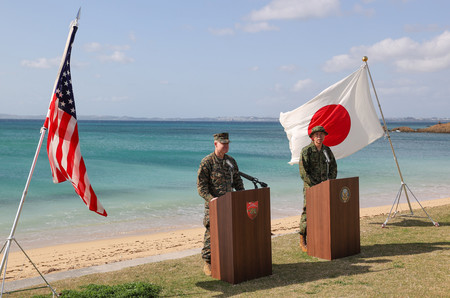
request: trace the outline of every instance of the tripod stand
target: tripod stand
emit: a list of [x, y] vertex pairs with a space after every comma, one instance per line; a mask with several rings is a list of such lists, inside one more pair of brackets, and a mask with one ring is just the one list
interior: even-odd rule
[[414, 213], [411, 206], [408, 195], [407, 196], [407, 191], [409, 191], [419, 205], [432, 223], [437, 227], [439, 227], [439, 223], [434, 221], [433, 220], [426, 211], [415, 196], [407, 185], [403, 182], [402, 183], [395, 199], [388, 216], [384, 223], [382, 224], [382, 228], [386, 227], [386, 225], [391, 217], [392, 212], [395, 205], [395, 210], [392, 216], [392, 218], [396, 216], [398, 212], [398, 206], [399, 204], [402, 191], [404, 191], [406, 196], [410, 212], [410, 214], [406, 215], [402, 215], [400, 216], [410, 217], [414, 217]]
[[15, 238], [8, 238], [4, 245], [0, 251], [0, 253], [2, 253], [4, 248], [6, 247], [5, 253], [2, 260], [2, 272], [3, 270], [3, 265], [4, 267], [3, 277], [2, 284], [2, 289], [0, 295], [1, 298], [3, 295], [3, 293], [8, 293], [4, 291], [4, 286], [6, 274], [7, 260], [11, 243], [13, 240], [29, 261], [32, 264], [34, 268], [39, 274], [46, 284], [48, 288], [52, 291], [53, 295], [53, 297], [58, 295], [45, 278], [31, 259], [21, 246], [19, 244]]

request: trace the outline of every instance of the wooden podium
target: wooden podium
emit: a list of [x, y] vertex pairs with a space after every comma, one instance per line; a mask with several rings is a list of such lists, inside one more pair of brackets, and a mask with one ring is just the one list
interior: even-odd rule
[[248, 280], [272, 274], [271, 229], [270, 202], [270, 188], [259, 188], [261, 189], [247, 190], [227, 193], [210, 203], [211, 265], [211, 269], [212, 277], [224, 281], [235, 284]]
[[306, 202], [307, 216], [307, 251], [308, 255], [324, 259], [330, 260], [348, 256], [360, 253], [359, 190], [359, 177], [349, 178], [328, 180], [323, 182], [308, 189], [306, 193], [307, 198]]

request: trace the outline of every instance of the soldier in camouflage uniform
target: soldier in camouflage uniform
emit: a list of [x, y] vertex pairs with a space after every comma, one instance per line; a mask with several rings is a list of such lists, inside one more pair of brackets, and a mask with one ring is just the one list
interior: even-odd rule
[[[324, 138], [328, 134], [322, 126], [315, 126], [309, 135], [312, 140], [310, 144], [302, 149], [299, 164], [300, 175], [304, 183], [303, 193], [304, 197], [303, 206], [303, 210], [300, 222], [300, 246], [305, 253], [307, 251], [306, 230], [306, 189], [307, 189], [324, 181], [330, 179], [336, 179], [337, 175], [337, 166], [335, 158], [330, 148], [323, 144]], [[330, 159], [328, 174], [327, 178], [327, 165], [324, 151], [326, 151]]]
[[[210, 247], [210, 233], [209, 210], [209, 202], [223, 195], [227, 192], [231, 192], [233, 188], [238, 191], [244, 190], [244, 185], [239, 173], [238, 175], [239, 170], [236, 161], [230, 156], [226, 154], [229, 149], [229, 140], [228, 133], [220, 133], [214, 135], [214, 144], [215, 148], [214, 152], [202, 159], [199, 167], [197, 181], [197, 189], [199, 194], [205, 201], [205, 213], [203, 223], [206, 229], [204, 237], [204, 246], [202, 250], [202, 257], [205, 262], [204, 270], [205, 274], [210, 275], [211, 254]], [[228, 166], [227, 161], [231, 163], [233, 167]]]

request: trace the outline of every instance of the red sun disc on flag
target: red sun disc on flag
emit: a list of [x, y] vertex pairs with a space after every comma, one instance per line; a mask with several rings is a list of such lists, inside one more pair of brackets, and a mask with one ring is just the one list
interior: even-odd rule
[[338, 145], [343, 142], [348, 135], [350, 131], [351, 125], [351, 119], [349, 114], [347, 110], [341, 105], [336, 105], [334, 104], [325, 106], [319, 109], [313, 116], [308, 127], [308, 136], [311, 132], [313, 127], [318, 126], [323, 126], [328, 133], [323, 143], [327, 146], [330, 147]]

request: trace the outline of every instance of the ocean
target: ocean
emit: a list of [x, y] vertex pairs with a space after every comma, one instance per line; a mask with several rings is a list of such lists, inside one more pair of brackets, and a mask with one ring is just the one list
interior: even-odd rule
[[[231, 142], [229, 154], [235, 158], [241, 171], [267, 183], [271, 190], [271, 214], [273, 219], [300, 214], [302, 206], [302, 184], [297, 165], [289, 166], [290, 154], [287, 138], [281, 125], [277, 122], [111, 121], [78, 121], [81, 149], [91, 183], [100, 201], [108, 213], [106, 218], [90, 211], [76, 194], [70, 182], [53, 184], [46, 149], [46, 140], [42, 147], [14, 237], [25, 249], [73, 242], [120, 237], [142, 233], [152, 233], [189, 228], [202, 227], [204, 200], [198, 196], [196, 188], [196, 176], [200, 160], [214, 150], [212, 134], [219, 132], [229, 131]], [[401, 133], [391, 132], [391, 137], [404, 180], [419, 201], [450, 197], [450, 134], [414, 133]], [[43, 121], [31, 120], [3, 120], [0, 125], [0, 241], [6, 240], [10, 233], [37, 146]], [[338, 178], [359, 176], [360, 186], [360, 207], [392, 205], [401, 186], [401, 182], [389, 143], [387, 138], [381, 138], [354, 154], [338, 161]], [[423, 128], [437, 123], [417, 122], [388, 123], [388, 129], [400, 126]], [[244, 179], [246, 189], [254, 189], [253, 183]], [[401, 202], [406, 202], [406, 198], [402, 196]]]

